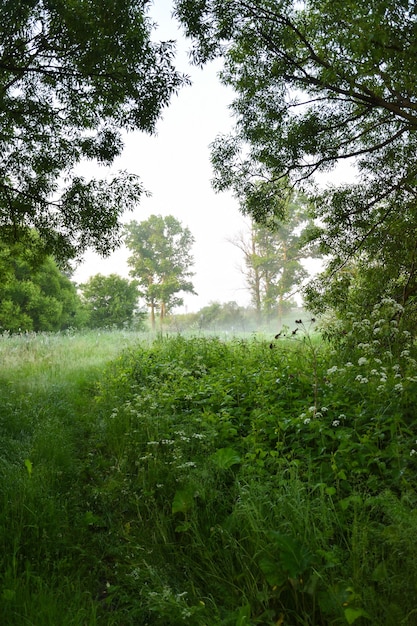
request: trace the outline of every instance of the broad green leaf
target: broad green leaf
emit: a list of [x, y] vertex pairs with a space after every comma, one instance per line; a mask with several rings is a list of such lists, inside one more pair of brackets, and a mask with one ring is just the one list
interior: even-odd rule
[[234, 465], [241, 463], [241, 458], [237, 452], [229, 447], [218, 449], [211, 457], [215, 464], [221, 469], [228, 469]]
[[279, 565], [281, 570], [287, 573], [289, 578], [297, 578], [303, 574], [312, 564], [313, 560], [313, 556], [309, 550], [299, 539], [272, 531], [268, 535], [271, 542], [271, 548], [276, 555], [275, 559]]
[[190, 489], [177, 490], [174, 496], [172, 504], [172, 514], [181, 513], [186, 514], [192, 507], [194, 502], [193, 493]]
[[275, 560], [267, 556], [259, 560], [259, 566], [269, 584], [274, 587], [282, 587], [287, 581], [288, 577], [282, 570], [279, 563]]
[[248, 604], [239, 608], [237, 618], [235, 625], [236, 626], [250, 626], [251, 608], [249, 604]]
[[367, 619], [371, 619], [369, 615], [364, 609], [347, 607], [346, 609], [345, 607], [344, 613], [346, 620], [349, 624], [353, 624], [358, 618], [363, 617]]

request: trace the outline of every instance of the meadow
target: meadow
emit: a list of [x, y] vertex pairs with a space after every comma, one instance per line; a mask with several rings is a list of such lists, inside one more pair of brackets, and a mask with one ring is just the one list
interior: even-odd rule
[[125, 331], [0, 336], [0, 624], [7, 626], [131, 626], [187, 624], [193, 626], [335, 626], [348, 624], [376, 626], [411, 626], [417, 623], [417, 426], [415, 416], [417, 383], [414, 347], [406, 335], [390, 345], [379, 322], [375, 341], [336, 345], [325, 342], [309, 320], [299, 320], [283, 337], [231, 337], [134, 334]]

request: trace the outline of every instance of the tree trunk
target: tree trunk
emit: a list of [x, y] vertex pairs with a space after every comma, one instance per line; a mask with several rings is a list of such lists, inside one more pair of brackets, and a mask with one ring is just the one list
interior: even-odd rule
[[151, 325], [152, 331], [155, 331], [156, 324], [155, 319], [155, 303], [152, 301], [150, 305], [151, 319]]
[[166, 314], [166, 307], [165, 302], [160, 302], [160, 325], [161, 331], [163, 326], [163, 325]]

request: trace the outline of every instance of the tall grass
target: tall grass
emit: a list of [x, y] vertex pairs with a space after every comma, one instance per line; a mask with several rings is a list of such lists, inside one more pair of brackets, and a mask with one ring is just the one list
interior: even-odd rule
[[372, 363], [345, 367], [307, 328], [283, 340], [163, 337], [154, 339], [122, 333], [89, 333], [84, 335], [4, 337], [0, 342], [1, 373], [0, 466], [0, 624], [142, 626], [149, 625], [252, 626], [414, 625], [417, 613], [416, 511], [414, 426], [408, 422], [414, 383], [404, 362], [401, 366], [403, 393], [396, 392], [399, 368], [387, 371], [384, 393], [379, 379], [372, 383]]
[[5, 334], [0, 337], [0, 475], [0, 569], [2, 578], [0, 596], [0, 624], [26, 624], [96, 624], [96, 604], [89, 585], [90, 567], [82, 555], [80, 521], [85, 506], [81, 503], [83, 457], [90, 430], [94, 426], [90, 411], [97, 381], [105, 364], [137, 337], [127, 333], [91, 332], [83, 334], [27, 334], [15, 336]]

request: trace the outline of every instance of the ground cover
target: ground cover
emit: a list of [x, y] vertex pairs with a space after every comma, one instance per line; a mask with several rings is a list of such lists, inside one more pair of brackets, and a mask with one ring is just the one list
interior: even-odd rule
[[388, 345], [366, 343], [334, 351], [315, 334], [311, 323], [300, 322], [276, 339], [160, 336], [153, 341], [127, 334], [81, 337], [32, 336], [30, 348], [21, 339], [4, 338], [2, 345], [1, 493], [0, 534], [1, 550], [0, 617], [3, 624], [146, 625], [321, 625], [356, 624], [412, 626], [417, 618], [416, 505], [416, 431], [414, 408], [417, 387], [413, 349], [405, 339], [397, 353]]

